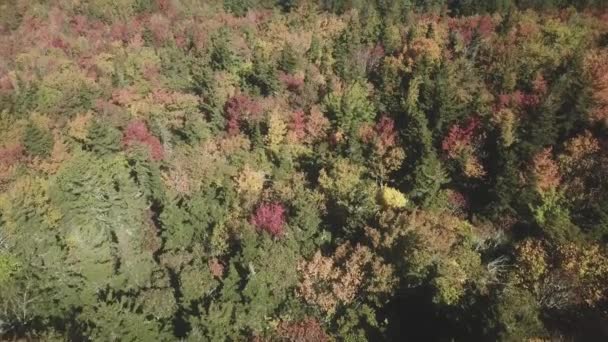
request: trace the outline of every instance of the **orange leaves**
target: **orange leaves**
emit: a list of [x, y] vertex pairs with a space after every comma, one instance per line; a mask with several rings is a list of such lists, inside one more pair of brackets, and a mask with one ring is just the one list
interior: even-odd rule
[[557, 251], [557, 257], [560, 269], [568, 276], [581, 300], [588, 305], [593, 306], [603, 300], [608, 299], [608, 294], [605, 285], [608, 281], [608, 258], [603, 250], [596, 244], [583, 248], [574, 244], [568, 244], [559, 247]]
[[584, 61], [584, 67], [588, 77], [591, 82], [591, 87], [593, 92], [592, 96], [594, 101], [594, 105], [591, 112], [591, 119], [597, 122], [601, 122], [606, 127], [608, 127], [608, 51], [606, 49], [593, 51], [587, 55]]
[[370, 293], [377, 293], [388, 292], [392, 287], [392, 269], [375, 256], [369, 248], [359, 245], [353, 246], [349, 244], [343, 244], [338, 247], [333, 256], [325, 257], [318, 250], [310, 261], [303, 261], [298, 266], [301, 280], [297, 290], [297, 295], [302, 298], [308, 303], [319, 306], [322, 310], [329, 314], [333, 314], [339, 304], [349, 304], [363, 291]]
[[420, 58], [425, 57], [432, 61], [438, 61], [441, 56], [441, 48], [434, 39], [424, 38], [417, 38], [409, 45], [407, 49], [406, 54], [410, 59], [411, 61], [415, 61]]
[[532, 170], [535, 180], [537, 191], [542, 194], [552, 191], [557, 190], [557, 188], [561, 182], [561, 177], [559, 168], [552, 156], [552, 148], [546, 148], [539, 153], [533, 158], [532, 165]]
[[314, 318], [308, 317], [301, 321], [293, 322], [281, 322], [278, 327], [276, 333], [277, 337], [282, 341], [305, 342], [325, 342], [329, 341], [329, 337], [325, 332], [319, 321]]

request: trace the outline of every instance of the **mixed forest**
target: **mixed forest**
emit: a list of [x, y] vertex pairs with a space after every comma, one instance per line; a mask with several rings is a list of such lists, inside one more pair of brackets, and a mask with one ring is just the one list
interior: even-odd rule
[[294, 341], [608, 341], [608, 2], [601, 0], [309, 0], [0, 0], [0, 340], [65, 341]]

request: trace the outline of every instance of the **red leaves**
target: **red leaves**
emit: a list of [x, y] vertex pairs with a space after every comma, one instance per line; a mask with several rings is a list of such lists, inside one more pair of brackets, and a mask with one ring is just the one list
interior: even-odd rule
[[304, 84], [304, 79], [298, 76], [290, 74], [282, 73], [280, 73], [279, 76], [280, 81], [283, 83], [288, 90], [293, 92], [297, 92], [301, 89]]
[[449, 23], [449, 27], [453, 29], [459, 33], [462, 37], [464, 41], [467, 45], [471, 42], [475, 32], [483, 38], [489, 37], [495, 30], [495, 24], [493, 21], [491, 16], [485, 15], [483, 16], [467, 17], [463, 19], [452, 19]]
[[266, 203], [260, 205], [250, 219], [251, 224], [255, 226], [258, 231], [265, 231], [274, 236], [280, 237], [284, 234], [285, 216], [285, 209], [281, 203]]
[[309, 342], [324, 342], [329, 341], [329, 338], [323, 329], [319, 321], [313, 318], [305, 318], [304, 320], [297, 322], [281, 322], [277, 328], [277, 337], [282, 340], [288, 341]]
[[240, 130], [240, 125], [243, 121], [256, 120], [261, 119], [262, 109], [259, 103], [247, 96], [242, 94], [239, 94], [229, 98], [224, 107], [225, 114], [228, 121], [227, 127], [228, 133], [232, 135], [237, 134]]
[[523, 109], [534, 107], [538, 106], [541, 102], [542, 96], [546, 94], [548, 89], [548, 85], [547, 82], [542, 75], [538, 75], [532, 82], [532, 92], [524, 92], [517, 90], [509, 94], [502, 94], [498, 95], [498, 102], [496, 106], [496, 112], [508, 107], [513, 107]]
[[161, 14], [154, 14], [149, 20], [148, 27], [155, 41], [156, 45], [161, 45], [169, 39], [172, 35], [171, 24], [170, 20]]
[[442, 143], [442, 147], [443, 151], [448, 153], [451, 158], [456, 158], [465, 147], [470, 146], [473, 140], [476, 131], [480, 124], [479, 119], [474, 117], [469, 120], [466, 126], [462, 127], [456, 124], [451, 127], [449, 133], [444, 139]]
[[13, 90], [15, 88], [14, 87], [9, 75], [8, 74], [4, 75], [1, 75], [0, 73], [0, 92], [9, 92]]
[[0, 149], [0, 167], [9, 167], [13, 165], [22, 159], [24, 155], [24, 147], [20, 144], [16, 144], [14, 145], [8, 146]]
[[397, 137], [397, 132], [395, 128], [394, 120], [384, 115], [380, 120], [375, 126], [375, 130], [377, 134], [377, 144], [380, 150], [385, 150], [395, 145]]
[[[518, 90], [510, 94], [500, 94], [498, 97], [498, 102], [497, 111], [508, 107], [527, 108], [534, 107], [540, 104], [540, 96], [536, 94], [532, 93], [525, 93]], [[543, 86], [542, 84], [539, 84], [539, 88]]]
[[159, 139], [151, 134], [143, 121], [135, 120], [130, 123], [125, 130], [122, 142], [127, 149], [137, 146], [143, 146], [147, 148], [152, 159], [156, 161], [164, 159], [164, 149]]
[[220, 279], [223, 277], [225, 270], [225, 266], [219, 259], [215, 258], [212, 258], [208, 260], [208, 266], [212, 274], [215, 278]]
[[483, 136], [477, 132], [480, 125], [478, 117], [472, 117], [465, 126], [453, 125], [447, 135], [442, 142], [442, 150], [447, 153], [448, 158], [459, 161], [463, 172], [465, 176], [475, 178], [483, 177], [486, 173], [476, 153], [480, 147], [480, 137]]
[[294, 141], [300, 141], [305, 137], [306, 133], [306, 122], [304, 112], [300, 110], [298, 110], [292, 113], [291, 120], [289, 124], [290, 133], [290, 137], [292, 137]]
[[359, 134], [362, 140], [367, 143], [373, 143], [376, 147], [378, 151], [382, 154], [395, 145], [397, 140], [397, 132], [395, 128], [394, 120], [386, 116], [382, 116], [379, 122], [375, 126], [365, 125], [361, 127]]

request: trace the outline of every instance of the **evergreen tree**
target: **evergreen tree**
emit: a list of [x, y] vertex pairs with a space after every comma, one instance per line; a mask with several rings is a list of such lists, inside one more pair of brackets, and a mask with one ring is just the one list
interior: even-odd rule
[[407, 122], [404, 137], [408, 151], [412, 151], [409, 156], [413, 166], [411, 169], [412, 174], [411, 179], [411, 186], [413, 197], [417, 199], [425, 206], [431, 205], [435, 201], [441, 186], [448, 181], [447, 177], [435, 150], [432, 139], [432, 135], [426, 115], [419, 108], [419, 93], [421, 84], [421, 80], [418, 76], [410, 80], [408, 94], [402, 105], [406, 112]]
[[120, 141], [122, 137], [120, 131], [111, 126], [105, 122], [96, 120], [92, 123], [87, 136], [87, 147], [92, 151], [101, 156], [108, 155], [116, 152], [120, 150]]
[[29, 155], [36, 157], [48, 157], [53, 149], [54, 141], [52, 133], [49, 131], [40, 127], [34, 122], [30, 121], [25, 128], [23, 140], [23, 145]]
[[278, 62], [278, 65], [281, 70], [288, 73], [293, 73], [296, 69], [298, 65], [298, 60], [295, 52], [290, 44], [286, 44], [283, 48]]

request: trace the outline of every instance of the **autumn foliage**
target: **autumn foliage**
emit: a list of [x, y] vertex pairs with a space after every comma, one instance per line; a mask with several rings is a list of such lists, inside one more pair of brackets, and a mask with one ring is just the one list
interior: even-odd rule
[[159, 139], [150, 133], [145, 122], [138, 120], [136, 120], [129, 123], [123, 134], [122, 144], [126, 149], [130, 149], [139, 146], [145, 147], [153, 160], [162, 160], [164, 157], [164, 149]]
[[280, 237], [285, 233], [285, 209], [283, 205], [279, 203], [262, 203], [255, 211], [250, 220], [251, 223], [260, 231], [265, 231], [273, 236]]
[[608, 341], [608, 2], [600, 0], [367, 0], [64, 0], [44, 1], [0, 0], [0, 341], [355, 341]]

